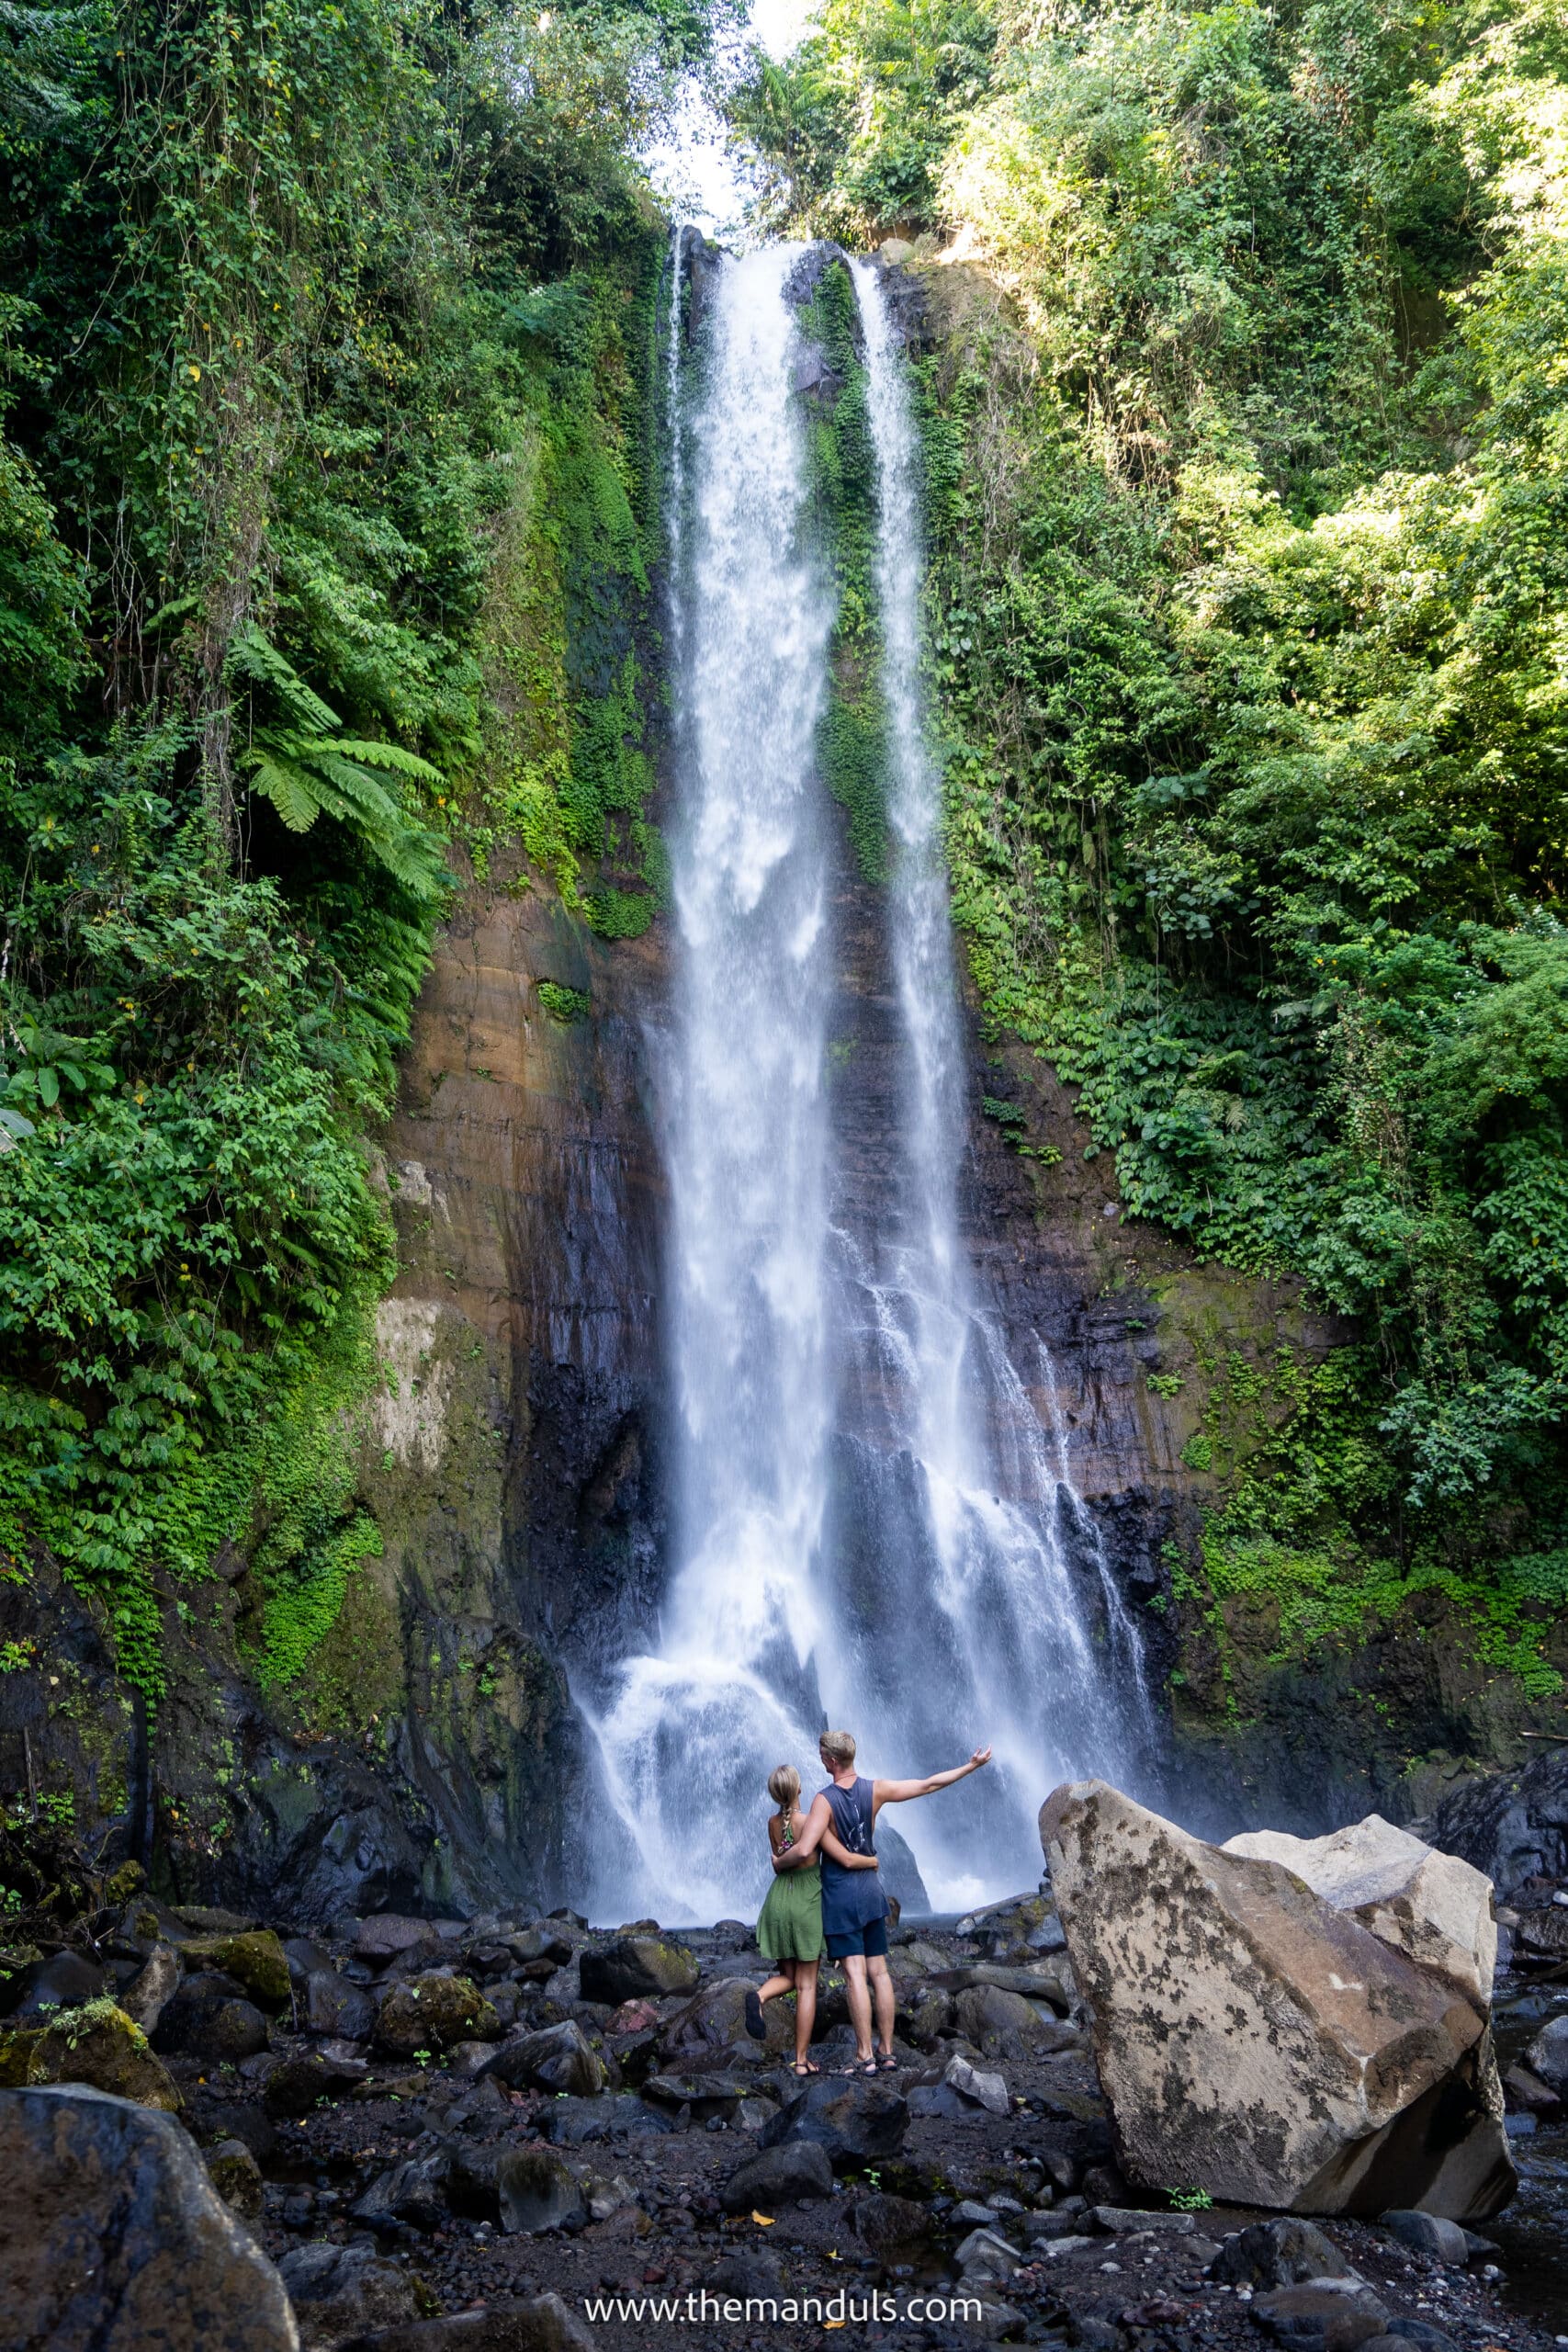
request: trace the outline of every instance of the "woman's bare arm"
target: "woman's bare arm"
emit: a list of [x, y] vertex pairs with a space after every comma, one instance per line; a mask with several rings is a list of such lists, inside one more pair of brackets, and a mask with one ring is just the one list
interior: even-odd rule
[[875, 1855], [864, 1856], [854, 1854], [845, 1848], [830, 1826], [823, 1834], [820, 1843], [820, 1851], [840, 1865], [852, 1870], [877, 1869], [880, 1860]]

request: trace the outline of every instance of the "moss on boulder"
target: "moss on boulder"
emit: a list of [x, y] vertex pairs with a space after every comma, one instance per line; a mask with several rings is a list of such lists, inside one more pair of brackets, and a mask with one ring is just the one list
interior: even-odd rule
[[18, 2028], [0, 2032], [0, 2088], [16, 2089], [77, 2082], [149, 2108], [177, 2113], [182, 2104], [178, 2090], [138, 2025], [112, 2001], [106, 1998], [61, 2014], [38, 2029]]
[[437, 2053], [466, 2041], [494, 2041], [502, 2031], [497, 2012], [468, 1978], [427, 1973], [395, 1985], [382, 2004], [378, 2016], [375, 2038], [380, 2047], [397, 2055], [411, 2056], [423, 2049]]
[[233, 1979], [255, 2003], [276, 2010], [289, 2005], [291, 1987], [288, 1964], [279, 1939], [270, 1930], [258, 1929], [248, 1932], [198, 1936], [186, 1941], [182, 1949], [186, 1966], [193, 1970], [216, 1970]]

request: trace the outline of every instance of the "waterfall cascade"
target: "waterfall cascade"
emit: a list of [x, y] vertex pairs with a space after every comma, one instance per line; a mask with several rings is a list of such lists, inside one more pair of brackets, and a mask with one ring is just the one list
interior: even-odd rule
[[[853, 1728], [871, 1770], [936, 1770], [988, 1739], [997, 1767], [900, 1819], [932, 1905], [956, 1907], [1030, 1883], [1039, 1871], [1034, 1814], [1047, 1787], [1076, 1770], [1125, 1769], [1123, 1690], [1141, 1692], [1136, 1640], [1108, 1577], [1086, 1613], [1083, 1564], [1100, 1560], [1091, 1523], [1070, 1489], [1060, 1430], [1044, 1430], [965, 1263], [959, 1209], [964, 1136], [964, 1050], [940, 836], [940, 778], [928, 747], [921, 692], [919, 452], [904, 359], [877, 264], [854, 263], [879, 493], [877, 587], [891, 865], [886, 922], [898, 1006], [899, 1107], [894, 1214], [868, 1218], [837, 1185], [827, 1052], [837, 944], [830, 919], [837, 831], [814, 764], [833, 618], [830, 571], [812, 543], [806, 427], [795, 388], [805, 356], [787, 284], [800, 249], [776, 246], [722, 265], [707, 311], [695, 398], [682, 400], [676, 232], [671, 356], [671, 628], [681, 808], [671, 843], [681, 960], [673, 1026], [663, 1051], [671, 1204], [670, 1341], [678, 1459], [673, 1559], [656, 1641], [578, 1697], [597, 1737], [604, 1793], [627, 1835], [606, 1838], [592, 1901], [604, 1915], [709, 1917], [754, 1908], [768, 1877], [761, 1829], [767, 1770], [792, 1759], [811, 1786], [817, 1731], [829, 1721]], [[852, 1437], [839, 1407], [854, 1396]]]

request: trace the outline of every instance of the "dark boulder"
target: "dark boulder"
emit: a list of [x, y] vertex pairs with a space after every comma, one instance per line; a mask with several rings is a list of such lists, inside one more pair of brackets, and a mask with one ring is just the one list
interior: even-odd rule
[[1228, 2239], [1212, 2266], [1210, 2275], [1219, 2282], [1271, 2289], [1318, 2278], [1350, 2276], [1350, 2265], [1323, 2230], [1310, 2221], [1292, 2218], [1253, 2224]]
[[376, 2023], [376, 2005], [367, 1993], [329, 1967], [313, 1970], [304, 1981], [300, 2001], [301, 2021], [309, 2032], [354, 2041], [368, 2040]]
[[537, 2234], [581, 2222], [587, 2216], [581, 2185], [559, 2158], [546, 2149], [525, 2148], [507, 2151], [497, 2160], [495, 2178], [502, 2225], [508, 2233]]
[[100, 2347], [159, 2346], [159, 2352], [296, 2352], [298, 2335], [279, 2275], [215, 2191], [190, 2138], [174, 2118], [80, 2086], [0, 2092], [0, 2247], [4, 2248], [5, 2352], [99, 2352]]
[[694, 1990], [698, 1983], [698, 1964], [689, 1949], [669, 1938], [630, 1933], [597, 1949], [584, 1949], [580, 1959], [581, 1998], [618, 2007], [625, 2001], [639, 1997], [652, 1998]]
[[218, 1972], [204, 1972], [186, 1977], [162, 2009], [152, 2042], [160, 2054], [190, 2055], [214, 2063], [235, 2063], [267, 2048], [268, 2031], [265, 2018], [234, 1980]]
[[608, 2077], [603, 2059], [591, 2046], [580, 2025], [572, 2018], [525, 2035], [503, 2044], [479, 2072], [514, 2089], [536, 2087], [581, 2098], [593, 2098], [604, 2089]]
[[1433, 1847], [1461, 1857], [1493, 1880], [1499, 1900], [1511, 1901], [1527, 1881], [1536, 1877], [1568, 1879], [1568, 1749], [1559, 1748], [1520, 1770], [1477, 1776], [1446, 1796], [1418, 1830]]
[[558, 2297], [552, 2293], [524, 2301], [493, 2304], [485, 2309], [380, 2329], [354, 2337], [340, 2346], [337, 2352], [592, 2352], [592, 2337]]
[[723, 2187], [720, 2200], [726, 2212], [736, 2216], [758, 2209], [771, 2215], [775, 2207], [797, 2203], [804, 2198], [826, 2198], [831, 2196], [833, 2185], [832, 2163], [827, 2147], [817, 2140], [801, 2138], [761, 2149], [739, 2166]]
[[423, 2049], [435, 2055], [463, 2041], [497, 2040], [502, 2029], [493, 2007], [468, 1978], [423, 1973], [395, 1984], [382, 2001], [375, 2021], [375, 2039], [381, 2048], [396, 2055], [412, 2056]]
[[908, 2103], [894, 2090], [868, 2081], [823, 2077], [814, 2081], [763, 2127], [759, 2144], [767, 2148], [803, 2139], [824, 2145], [836, 2170], [847, 2170], [891, 2157], [900, 2150], [909, 2119]]
[[417, 2317], [418, 2306], [413, 2280], [404, 2269], [367, 2248], [317, 2243], [298, 2247], [282, 2257], [278, 2268], [294, 2307], [304, 2352], [326, 2352], [356, 2333], [383, 2328]]
[[77, 2008], [104, 1996], [106, 1982], [103, 1971], [76, 1951], [63, 1951], [28, 1963], [7, 1988], [16, 1997], [9, 2012], [17, 2024], [36, 2024], [62, 2011]]

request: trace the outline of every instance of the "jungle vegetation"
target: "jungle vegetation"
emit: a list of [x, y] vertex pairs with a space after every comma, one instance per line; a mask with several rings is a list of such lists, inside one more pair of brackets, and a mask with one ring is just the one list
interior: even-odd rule
[[947, 835], [957, 910], [988, 1018], [1076, 1084], [1096, 1148], [1114, 1150], [1124, 1206], [1236, 1269], [1295, 1274], [1355, 1338], [1312, 1375], [1282, 1363], [1235, 1464], [1218, 1549], [1321, 1584], [1335, 1556], [1348, 1575], [1456, 1577], [1539, 1616], [1568, 1601], [1568, 17], [1550, 0], [1319, 0], [1308, 6], [1179, 0], [827, 0], [814, 35], [784, 64], [757, 59], [733, 106], [772, 222], [851, 241], [918, 240], [942, 327], [923, 369], [931, 546], [933, 686], [946, 732]]
[[453, 876], [515, 837], [591, 924], [623, 936], [652, 914], [633, 635], [655, 515], [645, 363], [665, 232], [636, 158], [724, 13], [681, 0], [519, 11], [481, 0], [66, 0], [0, 15], [0, 1549], [12, 1574], [39, 1542], [108, 1605], [122, 1670], [155, 1697], [161, 1676], [154, 1577], [199, 1575], [224, 1539], [254, 1548], [288, 1653], [341, 1589], [348, 1555], [376, 1548], [333, 1417], [369, 1375], [367, 1310], [392, 1272], [389, 1218], [371, 1146]]

